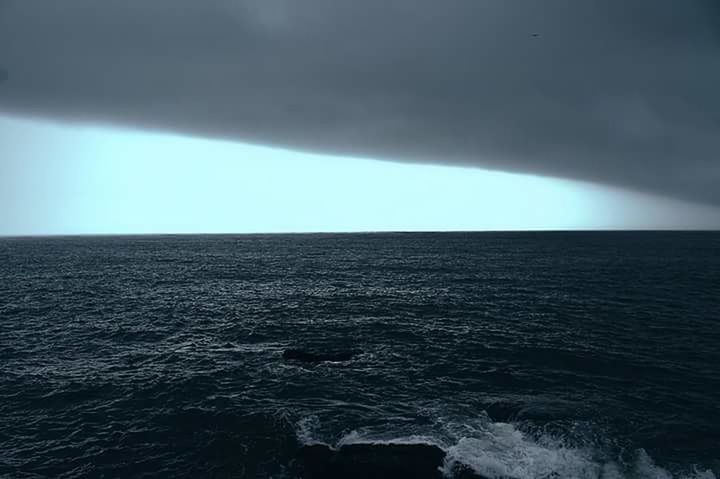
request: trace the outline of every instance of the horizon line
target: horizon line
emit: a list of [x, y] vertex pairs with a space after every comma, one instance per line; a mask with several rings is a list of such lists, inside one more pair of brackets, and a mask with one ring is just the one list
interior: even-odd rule
[[511, 233], [620, 233], [624, 232], [643, 233], [720, 233], [720, 228], [601, 228], [579, 229], [539, 229], [457, 230], [373, 230], [351, 231], [295, 231], [273, 232], [221, 232], [205, 233], [201, 232], [191, 233], [164, 232], [160, 233], [73, 233], [29, 234], [0, 234], [0, 239], [65, 238], [97, 238], [120, 237], [170, 237], [193, 236], [294, 236], [305, 235], [309, 236], [332, 235], [362, 235], [407, 234], [484, 234]]

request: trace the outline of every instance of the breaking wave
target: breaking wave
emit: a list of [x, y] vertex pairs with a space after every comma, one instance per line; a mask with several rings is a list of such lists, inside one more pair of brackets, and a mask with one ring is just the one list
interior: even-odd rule
[[395, 435], [371, 430], [354, 430], [330, 444], [318, 438], [315, 433], [320, 427], [320, 420], [314, 416], [303, 418], [297, 425], [297, 437], [302, 445], [324, 444], [336, 450], [352, 445], [430, 445], [442, 449], [446, 455], [442, 470], [444, 477], [452, 478], [457, 470], [467, 469], [484, 478], [493, 479], [718, 479], [712, 470], [695, 465], [688, 465], [672, 470], [659, 466], [643, 448], [631, 452], [619, 451], [604, 451], [596, 443], [608, 441], [589, 441], [573, 437], [549, 434], [534, 434], [515, 424], [492, 421], [485, 415], [480, 418], [463, 422], [456, 422], [439, 419], [433, 431], [403, 435]]

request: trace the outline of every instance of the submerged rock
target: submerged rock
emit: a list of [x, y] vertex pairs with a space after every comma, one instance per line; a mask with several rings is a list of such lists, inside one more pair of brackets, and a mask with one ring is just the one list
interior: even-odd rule
[[344, 446], [337, 450], [333, 450], [324, 445], [303, 446], [298, 454], [295, 464], [295, 473], [304, 479], [366, 479], [370, 478], [383, 479], [442, 479], [441, 468], [446, 454], [439, 448], [429, 445], [391, 445], [357, 444]]
[[357, 353], [354, 351], [337, 351], [323, 352], [311, 351], [300, 349], [288, 349], [283, 352], [283, 359], [288, 360], [298, 361], [306, 363], [335, 362], [341, 362], [350, 361]]
[[[437, 479], [443, 479], [442, 470], [446, 454], [441, 448], [427, 444], [351, 444], [335, 450], [325, 445], [315, 445], [303, 446], [298, 453], [291, 469], [295, 478], [310, 479]], [[456, 468], [453, 472], [454, 477], [460, 479], [485, 479], [466, 468]]]

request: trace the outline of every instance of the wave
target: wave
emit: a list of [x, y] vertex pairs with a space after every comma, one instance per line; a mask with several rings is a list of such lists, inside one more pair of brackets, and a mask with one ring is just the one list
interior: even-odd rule
[[490, 479], [719, 479], [712, 470], [692, 465], [672, 471], [660, 466], [641, 448], [629, 454], [613, 456], [596, 445], [571, 445], [568, 438], [551, 434], [531, 434], [510, 423], [494, 422], [485, 417], [463, 422], [439, 420], [432, 432], [404, 435], [393, 435], [386, 432], [367, 430], [354, 430], [333, 443], [324, 442], [314, 434], [320, 427], [319, 418], [312, 416], [303, 419], [297, 423], [297, 438], [305, 447], [323, 445], [334, 451], [348, 450], [355, 446], [378, 446], [378, 452], [389, 446], [411, 446], [424, 445], [439, 448], [445, 455], [439, 470], [445, 478], [457, 477], [459, 471], [470, 471], [478, 477]]

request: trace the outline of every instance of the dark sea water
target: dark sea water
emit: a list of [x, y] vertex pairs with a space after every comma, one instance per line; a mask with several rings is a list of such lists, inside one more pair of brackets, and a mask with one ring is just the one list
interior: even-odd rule
[[[0, 239], [0, 476], [10, 478], [161, 477], [184, 478], [292, 478], [291, 464], [303, 445], [323, 443], [336, 447], [357, 443], [426, 443], [446, 451], [446, 472], [459, 463], [486, 477], [545, 478], [715, 478], [720, 474], [720, 233], [611, 233], [403, 234], [53, 238]], [[351, 361], [308, 364], [282, 359], [287, 348], [321, 351], [358, 351]]]

